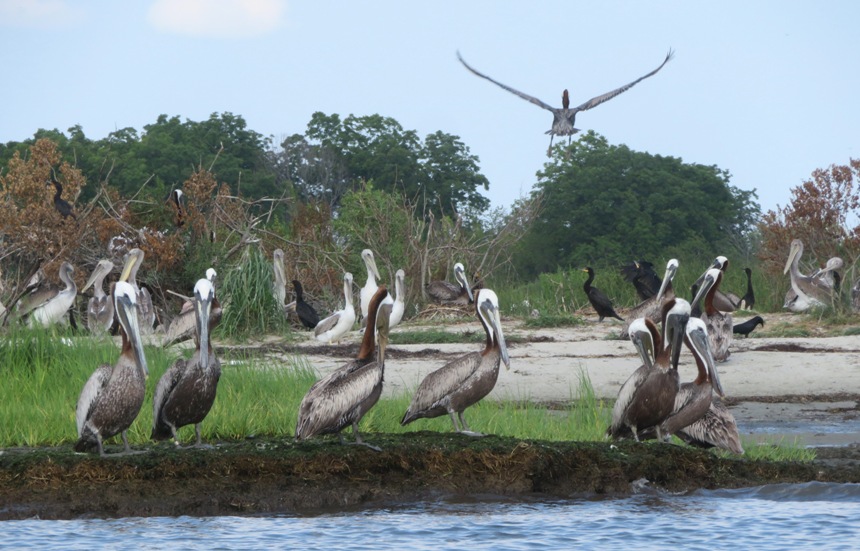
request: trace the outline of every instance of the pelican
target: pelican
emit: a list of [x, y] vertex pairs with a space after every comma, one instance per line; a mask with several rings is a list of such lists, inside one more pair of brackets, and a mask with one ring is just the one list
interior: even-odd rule
[[[381, 285], [370, 300], [367, 326], [357, 358], [316, 382], [309, 390], [301, 402], [295, 434], [296, 438], [301, 441], [316, 435], [337, 433], [343, 445], [344, 441], [341, 432], [345, 427], [352, 425], [356, 444], [365, 445], [380, 452], [379, 448], [363, 442], [358, 427], [360, 420], [377, 402], [382, 390], [384, 370], [384, 355], [388, 340], [388, 326], [391, 310], [391, 304], [383, 304], [388, 294], [386, 287]], [[374, 358], [374, 342], [378, 338], [378, 356]]]
[[297, 279], [292, 281], [295, 293], [295, 310], [302, 324], [309, 329], [313, 329], [320, 323], [319, 316], [312, 306], [303, 299], [303, 288], [301, 284]]
[[733, 337], [733, 320], [731, 314], [722, 312], [715, 307], [714, 298], [722, 279], [722, 271], [717, 268], [711, 268], [705, 274], [702, 282], [702, 286], [698, 291], [693, 301], [694, 307], [698, 305], [704, 299], [704, 305], [701, 318], [707, 326], [711, 351], [716, 362], [725, 362], [730, 354], [729, 347]]
[[629, 338], [629, 325], [635, 320], [639, 318], [646, 317], [656, 324], [661, 321], [662, 311], [662, 305], [675, 297], [673, 286], [673, 280], [678, 269], [679, 264], [678, 260], [673, 258], [667, 262], [665, 273], [656, 295], [641, 302], [627, 313], [627, 320], [622, 328], [619, 338], [624, 339]]
[[83, 452], [97, 448], [100, 456], [104, 456], [103, 440], [121, 432], [125, 453], [131, 453], [126, 432], [137, 416], [144, 401], [148, 371], [139, 329], [136, 296], [136, 291], [129, 283], [122, 281], [115, 284], [113, 296], [115, 312], [119, 322], [123, 348], [115, 366], [103, 364], [90, 376], [81, 393], [76, 407], [76, 424], [79, 438], [74, 451]]
[[640, 318], [632, 323], [630, 329], [630, 338], [644, 362], [622, 385], [613, 408], [611, 425], [607, 430], [607, 435], [616, 438], [625, 436], [629, 428], [635, 440], [639, 442], [639, 432], [656, 426], [658, 440], [662, 440], [662, 432], [659, 426], [673, 411], [675, 398], [679, 389], [679, 378], [677, 367], [681, 344], [684, 338], [686, 325], [690, 316], [690, 304], [682, 299], [676, 298], [665, 303], [663, 307], [663, 332], [662, 339], [655, 323], [646, 318]]
[[276, 249], [273, 253], [273, 270], [274, 274], [273, 289], [273, 294], [275, 301], [280, 308], [284, 307], [286, 299], [286, 277], [284, 263], [284, 252], [280, 249]]
[[[714, 294], [713, 303], [715, 308], [722, 312], [732, 312], [736, 310], [741, 299], [732, 293], [727, 294], [718, 289]], [[719, 269], [725, 275], [729, 262], [725, 256], [717, 256], [710, 267], [699, 277], [693, 285], [697, 290], [702, 284], [703, 279], [709, 270], [714, 268]]]
[[467, 64], [458, 51], [457, 53], [458, 59], [470, 72], [493, 83], [507, 91], [512, 93], [552, 113], [554, 118], [551, 129], [545, 133], [551, 136], [550, 144], [547, 155], [551, 155], [552, 141], [555, 135], [568, 136], [568, 146], [572, 136], [581, 130], [574, 128], [576, 113], [587, 110], [597, 106], [609, 100], [631, 88], [639, 82], [657, 73], [674, 55], [670, 49], [661, 65], [649, 73], [619, 88], [595, 97], [576, 107], [570, 108], [569, 94], [567, 88], [562, 93], [562, 109], [555, 108], [540, 100], [501, 83], [478, 71]]
[[500, 362], [504, 362], [506, 369], [510, 369], [510, 362], [501, 324], [498, 299], [496, 293], [489, 289], [480, 289], [475, 297], [476, 313], [486, 333], [486, 346], [481, 352], [473, 352], [452, 361], [427, 375], [418, 387], [410, 404], [401, 421], [403, 427], [418, 418], [434, 418], [448, 413], [455, 431], [472, 436], [482, 436], [481, 433], [471, 431], [463, 416], [464, 410], [482, 399], [492, 391], [498, 378]]
[[474, 292], [469, 286], [465, 274], [463, 263], [456, 263], [454, 266], [454, 273], [455, 279], [459, 285], [457, 285], [441, 280], [431, 282], [425, 286], [425, 292], [432, 303], [447, 305], [449, 304], [466, 306], [474, 301]]
[[186, 213], [183, 204], [183, 200], [184, 194], [181, 189], [176, 188], [171, 191], [170, 198], [176, 211], [175, 216], [174, 223], [177, 228], [181, 228], [184, 226]]
[[56, 288], [40, 296], [41, 302], [34, 301], [30, 303], [30, 310], [26, 315], [28, 324], [31, 328], [36, 326], [49, 327], [63, 318], [71, 307], [77, 294], [77, 287], [72, 277], [74, 270], [73, 266], [68, 262], [62, 262], [59, 271], [59, 276], [65, 285], [64, 289], [60, 290]]
[[389, 322], [389, 328], [393, 328], [400, 323], [405, 312], [405, 272], [403, 269], [399, 269], [395, 275], [395, 285], [396, 297], [393, 304], [392, 311]]
[[751, 310], [755, 304], [755, 297], [752, 284], [751, 277], [751, 270], [748, 266], [744, 270], [747, 280], [747, 288], [745, 293], [738, 305], [739, 309]]
[[799, 264], [804, 248], [802, 240], [796, 239], [791, 242], [789, 255], [783, 273], [790, 273], [791, 286], [797, 297], [795, 301], [785, 306], [796, 312], [803, 312], [811, 308], [823, 307], [832, 303], [833, 296], [832, 287], [827, 285], [820, 279], [804, 275], [799, 272]]
[[164, 440], [171, 437], [178, 446], [177, 430], [184, 425], [195, 424], [196, 447], [202, 446], [200, 426], [213, 405], [221, 372], [220, 362], [212, 350], [210, 337], [211, 331], [214, 327], [211, 312], [221, 309], [212, 282], [206, 278], [198, 280], [194, 288], [193, 297], [196, 331], [196, 349], [190, 360], [179, 359], [166, 371], [157, 384], [153, 401], [153, 425], [151, 438], [155, 440]]
[[63, 187], [57, 179], [52, 168], [50, 180], [47, 185], [53, 185], [55, 189], [55, 194], [53, 200], [54, 206], [57, 211], [62, 217], [64, 219], [70, 216], [76, 220], [76, 216], [70, 203], [62, 198]]
[[151, 333], [155, 323], [155, 312], [153, 305], [151, 296], [148, 290], [139, 286], [136, 280], [137, 273], [144, 259], [144, 252], [138, 248], [134, 248], [127, 253], [125, 257], [125, 264], [120, 277], [120, 281], [128, 281], [136, 291], [141, 332], [145, 334]]
[[103, 285], [105, 277], [113, 270], [114, 265], [110, 260], [102, 259], [98, 263], [92, 274], [81, 291], [83, 294], [92, 284], [94, 287], [93, 297], [89, 299], [87, 311], [87, 326], [91, 333], [98, 334], [105, 333], [109, 331], [113, 323], [114, 317], [114, 311], [113, 302], [111, 296], [105, 293]]
[[323, 342], [331, 343], [337, 340], [351, 330], [356, 318], [356, 314], [353, 304], [352, 293], [353, 275], [348, 272], [344, 274], [344, 293], [345, 305], [343, 309], [335, 312], [331, 315], [318, 323], [314, 330], [314, 334], [316, 339]]
[[[839, 293], [841, 284], [841, 276], [837, 270], [841, 269], [844, 265], [843, 260], [839, 257], [832, 257], [826, 262], [825, 267], [817, 270], [809, 276], [817, 285], [832, 289], [831, 294], [835, 295]], [[798, 295], [791, 286], [785, 296], [784, 307], [791, 308], [794, 302], [798, 299]]]
[[609, 298], [601, 291], [591, 285], [595, 277], [593, 269], [589, 266], [581, 270], [588, 273], [588, 277], [583, 286], [584, 291], [590, 303], [599, 317], [599, 322], [603, 321], [605, 317], [612, 317], [624, 321], [615, 311]]
[[371, 298], [374, 296], [378, 287], [377, 283], [377, 279], [381, 279], [379, 273], [374, 257], [373, 252], [369, 249], [364, 249], [361, 254], [367, 270], [367, 281], [360, 291], [360, 306], [362, 318], [362, 325], [365, 325], [364, 319], [368, 316], [368, 310]]
[[[196, 323], [196, 311], [194, 307], [194, 299], [189, 297], [185, 297], [186, 299], [182, 306], [180, 311], [171, 321], [165, 334], [162, 346], [167, 347], [175, 343], [184, 341], [195, 335]], [[220, 321], [223, 312], [219, 302], [215, 301], [210, 310], [210, 326], [215, 327]], [[217, 273], [215, 269], [210, 267], [206, 271], [206, 279], [211, 283], [214, 289]]]

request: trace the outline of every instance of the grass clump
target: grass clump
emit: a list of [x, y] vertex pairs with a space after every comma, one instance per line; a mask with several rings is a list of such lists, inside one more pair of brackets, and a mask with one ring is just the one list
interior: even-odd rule
[[576, 327], [586, 324], [585, 320], [579, 316], [568, 314], [542, 314], [535, 318], [530, 317], [525, 320], [524, 326], [528, 328], [546, 328], [569, 327]]

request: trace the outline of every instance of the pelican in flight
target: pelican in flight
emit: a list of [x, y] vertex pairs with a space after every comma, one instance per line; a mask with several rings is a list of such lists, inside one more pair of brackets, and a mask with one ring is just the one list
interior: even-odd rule
[[698, 291], [693, 301], [694, 308], [699, 305], [702, 300], [704, 305], [701, 318], [707, 327], [707, 331], [710, 341], [710, 348], [714, 358], [718, 362], [723, 362], [727, 360], [730, 354], [729, 348], [733, 337], [733, 321], [731, 313], [721, 312], [715, 305], [714, 298], [722, 280], [723, 272], [717, 268], [711, 268], [706, 272], [702, 282], [702, 286]]
[[74, 270], [73, 266], [68, 262], [62, 262], [59, 271], [59, 277], [66, 287], [61, 290], [55, 287], [49, 288], [43, 293], [39, 293], [38, 299], [34, 298], [29, 304], [29, 310], [26, 314], [28, 324], [31, 328], [39, 325], [46, 328], [56, 323], [62, 319], [73, 305], [77, 292], [77, 287], [72, 277]]
[[[357, 358], [353, 360], [316, 382], [301, 401], [295, 435], [301, 441], [316, 435], [337, 433], [342, 444], [344, 443], [341, 431], [352, 424], [356, 444], [365, 445], [380, 452], [379, 448], [363, 442], [358, 427], [360, 420], [377, 402], [382, 390], [384, 370], [384, 355], [388, 340], [388, 326], [392, 305], [384, 302], [388, 294], [386, 287], [381, 285], [370, 301], [366, 328]], [[376, 339], [378, 339], [378, 355], [374, 356]]]
[[136, 280], [137, 273], [144, 259], [144, 253], [140, 248], [135, 248], [126, 253], [124, 267], [120, 277], [120, 281], [128, 281], [136, 291], [140, 325], [142, 333], [147, 334], [151, 333], [154, 327], [156, 318], [151, 296], [148, 290], [139, 286]]
[[98, 334], [108, 333], [113, 323], [114, 317], [114, 310], [112, 297], [105, 293], [103, 285], [105, 277], [113, 270], [114, 265], [110, 260], [102, 259], [98, 263], [81, 292], [84, 293], [90, 286], [94, 286], [93, 297], [89, 299], [87, 310], [87, 326], [91, 333]]
[[454, 266], [453, 270], [455, 279], [458, 284], [453, 284], [447, 281], [442, 280], [438, 280], [431, 282], [425, 286], [425, 291], [431, 302], [444, 305], [458, 305], [463, 306], [470, 304], [474, 301], [473, 291], [470, 287], [467, 280], [463, 264], [458, 262]]
[[104, 456], [103, 440], [121, 432], [125, 453], [131, 453], [126, 433], [138, 414], [144, 401], [148, 369], [140, 334], [135, 290], [128, 282], [120, 281], [115, 286], [113, 296], [115, 312], [119, 323], [122, 340], [121, 354], [114, 367], [106, 364], [99, 366], [85, 384], [78, 401], [76, 411], [76, 425], [79, 438], [74, 449], [79, 452], [86, 452], [96, 448], [100, 456]]
[[501, 324], [498, 299], [496, 293], [489, 289], [480, 289], [475, 298], [476, 313], [486, 333], [486, 344], [482, 351], [468, 354], [452, 361], [427, 375], [418, 387], [410, 404], [401, 421], [403, 427], [418, 418], [434, 418], [445, 414], [449, 415], [455, 431], [472, 436], [484, 436], [480, 433], [471, 431], [463, 416], [464, 410], [487, 396], [494, 387], [498, 378], [500, 363], [504, 362], [506, 369], [510, 369], [510, 362]]
[[393, 304], [392, 311], [389, 322], [389, 328], [393, 328], [400, 323], [405, 312], [405, 272], [403, 269], [399, 269], [395, 275], [395, 288], [396, 296]]
[[621, 340], [629, 338], [629, 327], [632, 322], [639, 318], [646, 317], [656, 324], [661, 322], [662, 311], [662, 307], [664, 303], [675, 298], [673, 286], [673, 280], [677, 272], [679, 265], [678, 260], [673, 258], [668, 261], [666, 267], [663, 279], [659, 286], [657, 293], [653, 296], [641, 302], [627, 313], [627, 320], [622, 328], [620, 335]]
[[570, 101], [567, 88], [562, 92], [562, 109], [556, 108], [536, 98], [501, 83], [478, 71], [467, 64], [458, 51], [457, 53], [458, 59], [468, 70], [477, 76], [487, 80], [527, 101], [549, 111], [553, 114], [553, 121], [551, 129], [545, 132], [551, 136], [550, 145], [546, 155], [550, 156], [554, 136], [568, 136], [568, 146], [572, 136], [581, 130], [574, 127], [576, 114], [581, 111], [588, 110], [601, 104], [628, 90], [641, 81], [657, 73], [674, 56], [671, 49], [661, 64], [656, 69], [632, 82], [606, 93], [592, 98], [576, 107], [570, 108]]
[[377, 280], [381, 278], [375, 261], [373, 252], [369, 249], [364, 249], [361, 254], [363, 260], [367, 271], [367, 281], [360, 291], [360, 306], [362, 318], [362, 325], [366, 325], [364, 321], [368, 315], [370, 300], [375, 294], [378, 287]]
[[343, 309], [335, 312], [318, 323], [314, 330], [314, 335], [317, 340], [331, 344], [340, 338], [352, 329], [356, 319], [356, 313], [353, 304], [352, 288], [353, 280], [353, 275], [348, 272], [344, 274], [344, 295], [345, 305]]
[[662, 441], [662, 432], [659, 425], [672, 413], [680, 384], [677, 366], [687, 323], [690, 317], [690, 304], [682, 299], [676, 298], [663, 305], [663, 332], [662, 337], [656, 325], [648, 318], [639, 318], [630, 324], [630, 338], [644, 363], [622, 385], [613, 408], [611, 425], [607, 430], [607, 435], [616, 438], [624, 437], [630, 430], [635, 440], [639, 442], [639, 432], [655, 426], [658, 439]]
[[195, 424], [196, 447], [202, 446], [200, 425], [209, 412], [215, 400], [217, 387], [221, 372], [220, 362], [213, 352], [210, 338], [211, 332], [214, 327], [211, 312], [220, 308], [212, 281], [204, 278], [196, 283], [193, 293], [194, 314], [196, 329], [196, 349], [190, 360], [178, 359], [164, 374], [158, 382], [153, 400], [153, 425], [151, 438], [155, 440], [165, 440], [171, 437], [178, 446], [177, 430], [184, 425]]

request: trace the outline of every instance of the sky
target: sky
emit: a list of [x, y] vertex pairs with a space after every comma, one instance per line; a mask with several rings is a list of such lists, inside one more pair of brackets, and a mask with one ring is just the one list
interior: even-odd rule
[[658, 66], [671, 47], [676, 56], [656, 75], [606, 103], [577, 115], [576, 127], [600, 133], [611, 144], [729, 170], [732, 186], [755, 191], [764, 212], [790, 203], [790, 190], [809, 178], [813, 170], [860, 157], [860, 32], [860, 2], [736, 1], [707, 2], [464, 0], [340, 2], [329, 0], [0, 0], [0, 143], [25, 140], [40, 128], [65, 130], [77, 124], [95, 141], [122, 127], [141, 129], [162, 114], [198, 121], [226, 111], [244, 117], [249, 128], [276, 140], [305, 131], [313, 112], [389, 116], [422, 137], [439, 130], [461, 137], [490, 181], [488, 195], [494, 206], [507, 207], [531, 190], [547, 160], [551, 114], [469, 73], [456, 59], [457, 50], [475, 68], [508, 85], [560, 107], [562, 89], [568, 88], [573, 106], [636, 79]]

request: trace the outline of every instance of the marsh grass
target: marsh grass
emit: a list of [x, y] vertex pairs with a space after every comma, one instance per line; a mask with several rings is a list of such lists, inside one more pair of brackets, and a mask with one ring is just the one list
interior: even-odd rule
[[[802, 445], [797, 438], [787, 441], [784, 437], [770, 442], [742, 442], [745, 452], [744, 458], [751, 460], [784, 461], [809, 462], [815, 460], [816, 454], [814, 449], [807, 448]], [[728, 452], [719, 452], [726, 457], [734, 457]]]
[[540, 314], [537, 318], [529, 317], [524, 321], [524, 326], [530, 328], [546, 328], [569, 327], [575, 327], [583, 325], [587, 322], [581, 316], [569, 314]]

